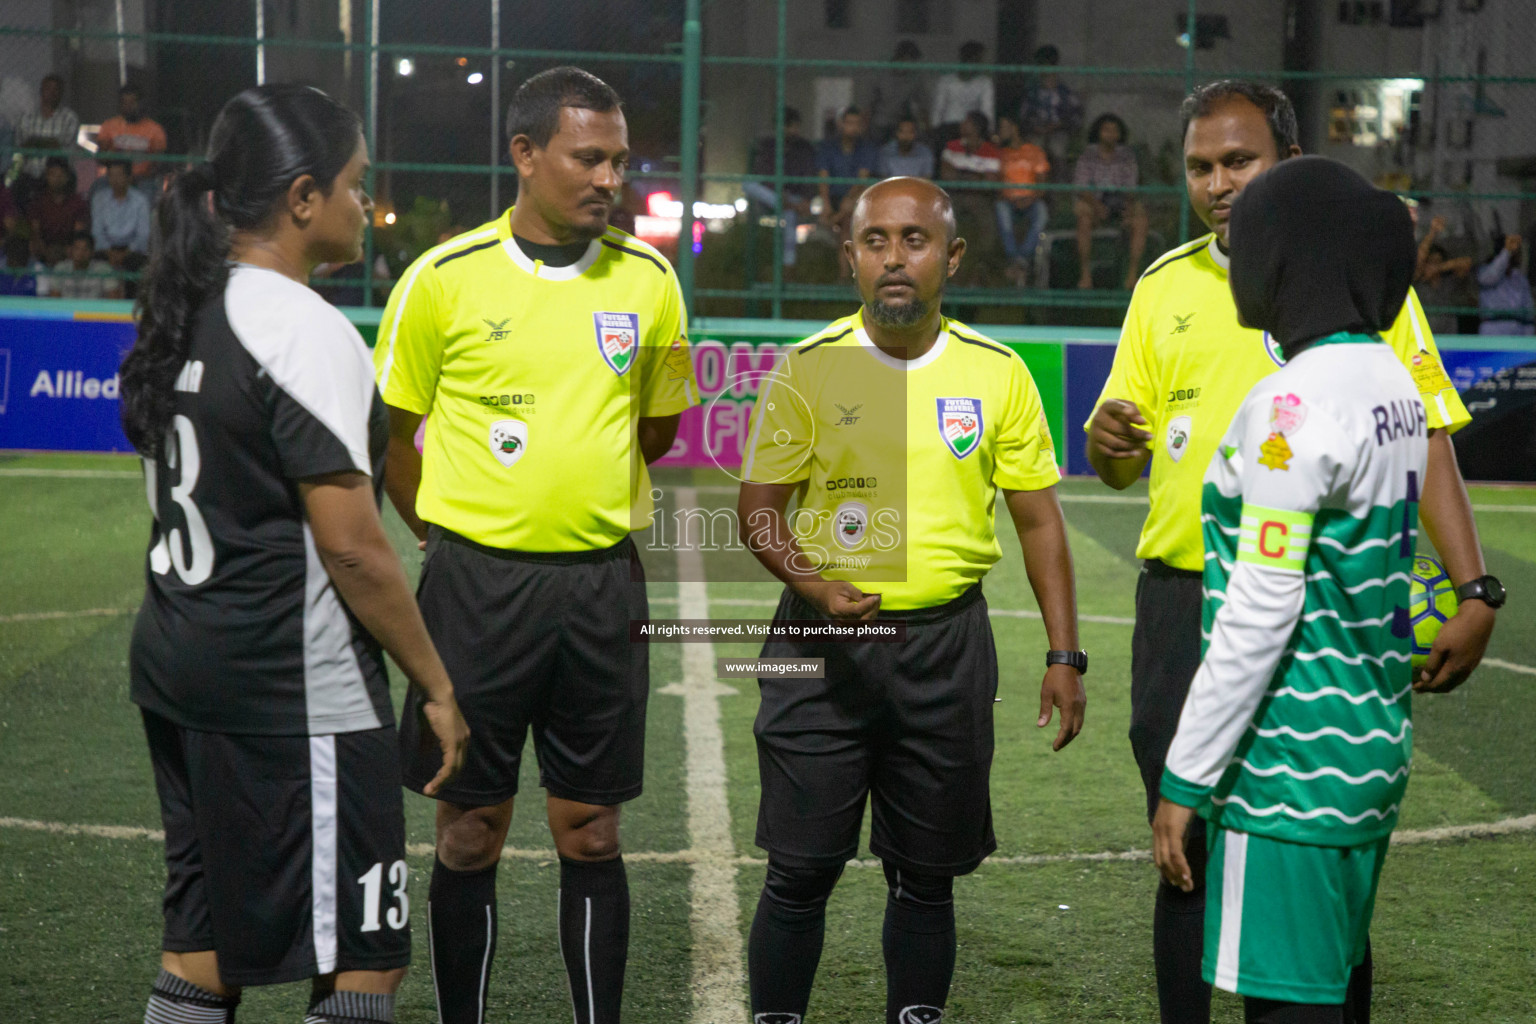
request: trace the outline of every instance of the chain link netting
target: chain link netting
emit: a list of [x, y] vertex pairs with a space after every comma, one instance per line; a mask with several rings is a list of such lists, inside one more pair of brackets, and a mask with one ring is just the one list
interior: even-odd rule
[[[1439, 330], [1476, 330], [1481, 319], [1520, 314], [1489, 310], [1492, 258], [1536, 222], [1536, 83], [1526, 55], [1536, 50], [1536, 25], [1514, 0], [1287, 0], [1282, 5], [1101, 2], [1067, 12], [1032, 1], [790, 0], [760, 4], [704, 3], [697, 116], [686, 110], [685, 1], [613, 0], [596, 19], [569, 6], [490, 0], [259, 0], [219, 5], [60, 0], [0, 16], [0, 164], [5, 170], [6, 291], [36, 288], [74, 298], [131, 295], [143, 253], [104, 236], [89, 215], [118, 194], [103, 167], [126, 159], [130, 187], [152, 200], [169, 172], [201, 153], [216, 112], [231, 95], [260, 81], [316, 84], [360, 112], [371, 145], [376, 213], [363, 264], [323, 268], [317, 282], [339, 304], [380, 305], [408, 262], [439, 241], [498, 215], [516, 196], [504, 129], [505, 105], [521, 80], [556, 63], [577, 63], [609, 81], [624, 96], [633, 152], [632, 175], [614, 220], [680, 261], [692, 261], [696, 315], [822, 317], [847, 306], [841, 252], [851, 198], [870, 177], [906, 172], [939, 178], [953, 194], [969, 252], [950, 299], [986, 323], [1116, 324], [1136, 274], [1165, 250], [1205, 231], [1186, 201], [1180, 101], [1192, 85], [1235, 74], [1282, 86], [1297, 104], [1303, 148], [1343, 160], [1414, 202], [1424, 249], [1419, 288]], [[44, 96], [46, 75], [59, 76], [56, 107]], [[687, 149], [698, 154], [697, 179], [682, 164]]]

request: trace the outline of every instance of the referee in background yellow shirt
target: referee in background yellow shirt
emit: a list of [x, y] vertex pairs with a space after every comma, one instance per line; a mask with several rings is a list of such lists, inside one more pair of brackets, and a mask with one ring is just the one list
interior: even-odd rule
[[1071, 557], [1055, 487], [1059, 477], [1049, 431], [1031, 375], [1016, 353], [941, 315], [942, 292], [964, 253], [948, 195], [927, 181], [895, 177], [867, 189], [856, 207], [846, 251], [863, 307], [791, 349], [759, 392], [743, 468], [739, 508], [744, 539], [757, 557], [786, 586], [774, 622], [880, 619], [905, 626], [903, 643], [769, 640], [763, 658], [824, 658], [824, 678], [760, 678], [762, 701], [755, 726], [762, 790], [756, 842], [770, 853], [766, 879], [750, 934], [748, 962], [753, 1020], [795, 1022], [804, 1017], [822, 946], [826, 902], [846, 862], [856, 854], [866, 797], [872, 808], [871, 851], [883, 860], [890, 891], [884, 925], [888, 1024], [926, 1024], [942, 1019], [956, 956], [953, 878], [973, 871], [995, 848], [989, 794], [998, 663], [980, 580], [1002, 555], [992, 524], [999, 488], [1004, 492], [1050, 641], [1038, 726], [1062, 711], [1054, 749], [1065, 747], [1081, 728], [1084, 706]]
[[[1200, 87], [1183, 104], [1186, 180], [1191, 206], [1212, 232], [1167, 253], [1148, 268], [1134, 290], [1108, 382], [1087, 425], [1087, 457], [1102, 480], [1120, 490], [1132, 484], [1151, 460], [1150, 507], [1136, 552], [1144, 561], [1137, 589], [1132, 656], [1131, 744], [1145, 784], [1149, 820], [1156, 810], [1164, 761], [1201, 654], [1201, 593], [1204, 558], [1200, 512], [1204, 474], [1235, 412], [1252, 386], [1282, 365], [1278, 346], [1266, 333], [1240, 327], [1227, 276], [1227, 221], [1231, 203], [1247, 182], [1280, 160], [1300, 153], [1294, 109], [1284, 93], [1270, 86], [1228, 80]], [[1448, 435], [1471, 420], [1443, 368], [1422, 308], [1412, 291], [1385, 339], [1410, 371], [1426, 409], [1431, 434], [1429, 464], [1420, 506], [1423, 524], [1464, 600], [1460, 611], [1442, 631], [1416, 689], [1444, 691], [1462, 683], [1482, 657], [1504, 591], [1485, 571], [1472, 512]], [[1210, 1015], [1210, 987], [1200, 976], [1205, 906], [1205, 824], [1197, 818], [1188, 835], [1188, 855], [1196, 888], [1188, 893], [1161, 881], [1154, 916], [1154, 954], [1163, 1024], [1206, 1024]], [[1369, 1008], [1372, 963], [1368, 956], [1351, 981], [1351, 1005]]]
[[[629, 620], [647, 618], [644, 577], [629, 533], [650, 523], [649, 464], [670, 450], [681, 411], [697, 402], [682, 299], [673, 270], [655, 250], [606, 224], [630, 155], [618, 94], [584, 70], [564, 66], [533, 76], [518, 89], [507, 112], [511, 155], [519, 176], [519, 201], [507, 215], [427, 252], [407, 270], [384, 312], [375, 357], [380, 393], [392, 412], [387, 487], [395, 507], [427, 546], [418, 597], [427, 626], [456, 681], [471, 740], [463, 772], [437, 794], [437, 857], [430, 886], [428, 928], [438, 1006], [443, 1024], [481, 1024], [496, 938], [495, 872], [511, 817], [524, 741], [531, 726], [561, 871], [558, 926], [578, 1024], [618, 1024], [628, 943], [629, 895], [619, 844], [619, 806], [641, 793], [648, 676], [648, 648], [629, 642]], [[409, 700], [402, 726], [406, 786], [419, 791], [441, 759]], [[423, 456], [412, 439], [428, 413]]]

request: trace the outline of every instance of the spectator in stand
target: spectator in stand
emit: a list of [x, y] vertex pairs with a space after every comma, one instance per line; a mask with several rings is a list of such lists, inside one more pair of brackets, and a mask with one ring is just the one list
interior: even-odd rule
[[91, 223], [96, 250], [106, 253], [113, 268], [136, 270], [147, 256], [149, 243], [151, 211], [149, 202], [141, 190], [132, 188], [129, 164], [124, 159], [107, 162], [106, 177], [108, 187], [97, 192], [91, 203]]
[[[875, 170], [879, 154], [866, 142], [863, 113], [856, 107], [850, 106], [840, 116], [838, 137], [823, 139], [817, 148], [817, 173], [821, 178], [868, 179]], [[824, 182], [819, 186], [822, 209], [820, 217], [823, 225], [832, 230], [840, 241], [844, 238], [855, 205], [863, 190], [862, 186]]]
[[[978, 111], [972, 111], [961, 121], [959, 137], [947, 144], [941, 156], [940, 177], [946, 181], [977, 182], [998, 182], [1001, 176], [1001, 153], [988, 139], [989, 121]], [[988, 263], [996, 244], [994, 202], [997, 194], [987, 188], [953, 189], [951, 196], [959, 233], [967, 240], [967, 248], [979, 270]]]
[[[1009, 260], [1008, 275], [1014, 283], [1021, 286], [1027, 282], [1028, 269], [1049, 216], [1048, 204], [1038, 190], [1027, 188], [1003, 188], [994, 204], [998, 229], [1005, 253]], [[1008, 185], [1029, 185], [1047, 179], [1052, 165], [1044, 150], [1033, 142], [1024, 140], [1016, 119], [1004, 116], [999, 118], [997, 138], [1001, 165], [1001, 180]], [[1022, 242], [1017, 236], [1020, 220], [1026, 225]]]
[[1072, 183], [1090, 188], [1077, 196], [1074, 205], [1077, 223], [1077, 243], [1080, 265], [1079, 289], [1093, 288], [1091, 255], [1094, 229], [1101, 224], [1118, 221], [1130, 231], [1129, 262], [1122, 287], [1130, 291], [1136, 283], [1146, 242], [1148, 221], [1145, 209], [1136, 196], [1115, 190], [1137, 186], [1139, 177], [1136, 156], [1126, 143], [1128, 131], [1123, 120], [1110, 112], [1097, 117], [1089, 129], [1088, 146], [1078, 158]]
[[[16, 145], [23, 148], [69, 150], [73, 147], [79, 130], [80, 120], [74, 111], [62, 104], [63, 80], [59, 75], [51, 74], [43, 77], [39, 91], [39, 109], [22, 116], [15, 131]], [[47, 166], [56, 158], [35, 155], [25, 158], [22, 167], [22, 174], [18, 181], [18, 202], [26, 207], [41, 189]]]
[[1429, 307], [1467, 307], [1475, 304], [1470, 287], [1473, 260], [1470, 256], [1451, 258], [1448, 252], [1438, 241], [1447, 226], [1444, 217], [1435, 216], [1419, 246], [1413, 287], [1426, 309], [1430, 329], [1436, 334], [1457, 333], [1459, 329], [1458, 314], [1427, 312]]
[[[97, 143], [102, 153], [151, 154], [165, 153], [167, 146], [167, 136], [162, 126], [142, 113], [142, 95], [138, 86], [130, 84], [120, 88], [118, 95], [118, 114], [102, 123], [98, 132]], [[132, 167], [132, 177], [135, 183], [153, 183], [159, 176], [159, 165], [150, 160], [137, 160]]]
[[[1020, 107], [1020, 127], [1026, 137], [1037, 139], [1055, 166], [1064, 170], [1069, 144], [1083, 123], [1083, 104], [1077, 93], [1063, 82], [1055, 71], [1050, 71], [1041, 75], [1027, 91]], [[1033, 64], [1054, 67], [1059, 63], [1059, 51], [1053, 44], [1038, 48], [1033, 57]]]
[[55, 156], [47, 158], [43, 190], [32, 197], [26, 211], [32, 230], [32, 249], [34, 255], [50, 266], [63, 258], [76, 233], [90, 231], [90, 211], [86, 200], [75, 191], [73, 173], [64, 157]]
[[[871, 141], [884, 142], [893, 137], [901, 121], [908, 118], [915, 122], [920, 136], [926, 132], [932, 104], [931, 92], [927, 74], [918, 69], [886, 71], [877, 78], [866, 108], [871, 126]], [[891, 61], [916, 64], [922, 60], [922, 52], [912, 40], [901, 40], [897, 45]]]
[[45, 285], [40, 280], [38, 290], [52, 297], [75, 299], [121, 298], [121, 282], [110, 275], [112, 268], [109, 263], [94, 256], [93, 239], [90, 233], [82, 231], [73, 236], [68, 248], [68, 256], [54, 265]]
[[[803, 182], [790, 182], [783, 185], [783, 204], [782, 211], [772, 182], [744, 182], [743, 192], [768, 210], [779, 211], [783, 220], [782, 261], [785, 267], [795, 266], [797, 259], [797, 225], [810, 222], [814, 186]], [[787, 177], [815, 177], [818, 173], [817, 147], [802, 135], [801, 115], [795, 107], [785, 107], [784, 112], [783, 174]], [[752, 153], [751, 174], [772, 176], [775, 172], [776, 144], [774, 132], [758, 137]]]
[[8, 240], [20, 219], [20, 212], [14, 200], [12, 191], [4, 184], [3, 175], [0, 175], [0, 242]]
[[0, 275], [0, 296], [35, 296], [37, 291], [36, 265], [32, 260], [28, 239], [14, 235], [7, 238], [4, 245], [5, 269]]
[[1480, 335], [1519, 336], [1536, 334], [1536, 305], [1533, 301], [1530, 281], [1522, 270], [1522, 238], [1512, 234], [1505, 237], [1491, 260], [1476, 270], [1476, 280], [1479, 288], [1478, 305], [1481, 311]]
[[[935, 84], [931, 121], [935, 135], [935, 144], [946, 145], [958, 136], [960, 125], [968, 114], [975, 110], [982, 113], [990, 125], [995, 113], [994, 81], [990, 75], [976, 72], [961, 72], [942, 75]], [[963, 44], [959, 51], [959, 62], [966, 64], [981, 63], [986, 53], [984, 43], [972, 40]]]
[[926, 179], [932, 177], [934, 172], [934, 156], [932, 150], [918, 139], [920, 127], [915, 118], [908, 116], [897, 121], [894, 136], [880, 149], [877, 164], [876, 177], [883, 179], [898, 176], [907, 176]]

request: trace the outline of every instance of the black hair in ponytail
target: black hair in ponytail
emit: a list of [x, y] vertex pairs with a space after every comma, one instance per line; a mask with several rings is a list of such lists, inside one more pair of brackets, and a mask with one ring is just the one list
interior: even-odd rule
[[226, 103], [212, 127], [207, 162], [178, 174], [157, 206], [150, 257], [137, 307], [137, 339], [121, 368], [122, 425], [135, 450], [151, 458], [159, 455], [173, 412], [173, 386], [189, 354], [194, 316], [206, 300], [222, 290], [228, 273], [227, 261], [231, 231], [255, 230], [267, 222], [295, 179], [310, 174], [326, 195], [356, 150], [361, 128], [356, 115], [320, 90], [298, 85], [270, 85], [247, 89]]

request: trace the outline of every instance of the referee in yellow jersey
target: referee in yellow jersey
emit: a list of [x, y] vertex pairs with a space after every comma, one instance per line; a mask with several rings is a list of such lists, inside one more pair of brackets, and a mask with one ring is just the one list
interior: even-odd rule
[[[1136, 624], [1132, 642], [1132, 747], [1144, 781], [1149, 819], [1155, 813], [1165, 758], [1200, 657], [1203, 550], [1200, 513], [1204, 474], [1237, 408], [1251, 387], [1282, 364], [1278, 344], [1265, 333], [1240, 326], [1228, 283], [1227, 230], [1232, 201], [1250, 180], [1282, 159], [1299, 154], [1295, 109], [1282, 91], [1264, 85], [1228, 79], [1202, 86], [1183, 105], [1186, 182], [1192, 208], [1212, 231], [1160, 257], [1144, 272], [1133, 294], [1110, 375], [1087, 429], [1087, 456], [1102, 481], [1119, 490], [1132, 484], [1151, 460], [1150, 505], [1136, 553], [1144, 561], [1136, 595]], [[1429, 465], [1420, 502], [1422, 522], [1464, 600], [1457, 614], [1443, 629], [1415, 689], [1442, 692], [1462, 683], [1482, 657], [1504, 589], [1485, 570], [1471, 508], [1448, 435], [1471, 420], [1443, 368], [1423, 310], [1412, 291], [1385, 337], [1409, 370], [1425, 406], [1431, 431]], [[1197, 819], [1189, 832], [1188, 851], [1195, 888], [1191, 893], [1160, 882], [1154, 917], [1154, 954], [1163, 1023], [1206, 1022], [1210, 1015], [1210, 987], [1201, 977], [1205, 904], [1205, 825]], [[1372, 962], [1368, 956], [1351, 980], [1351, 1003], [1368, 1014]]]
[[889, 891], [884, 926], [888, 1024], [930, 1024], [942, 1018], [956, 957], [953, 877], [971, 872], [995, 849], [989, 795], [998, 664], [980, 580], [1002, 555], [993, 524], [998, 490], [1004, 493], [1051, 646], [1041, 689], [1039, 726], [1061, 711], [1054, 749], [1062, 749], [1081, 729], [1085, 704], [1070, 551], [1055, 488], [1060, 474], [1035, 383], [1017, 354], [940, 313], [943, 290], [964, 252], [948, 194], [927, 181], [894, 177], [869, 188], [856, 206], [846, 252], [863, 308], [793, 347], [760, 389], [744, 463], [739, 505], [744, 541], [785, 587], [774, 623], [876, 620], [905, 627], [903, 643], [769, 640], [763, 658], [824, 658], [824, 678], [763, 678], [755, 728], [762, 790], [756, 839], [770, 857], [749, 944], [751, 1011], [757, 1022], [796, 1022], [804, 1016], [822, 946], [826, 902], [846, 862], [856, 854], [866, 797], [872, 806], [871, 851], [884, 862]]
[[[681, 295], [672, 268], [653, 248], [607, 225], [630, 155], [618, 94], [583, 70], [563, 66], [532, 77], [517, 90], [508, 109], [509, 149], [519, 177], [518, 202], [506, 215], [427, 252], [408, 269], [385, 307], [375, 359], [380, 393], [392, 412], [386, 489], [427, 550], [417, 597], [427, 626], [459, 686], [460, 704], [472, 735], [463, 772], [437, 795], [437, 856], [429, 891], [428, 930], [437, 1003], [443, 1024], [481, 1023], [496, 939], [495, 872], [512, 813], [525, 737], [531, 728], [560, 868], [559, 929], [577, 1024], [618, 1024], [628, 943], [629, 893], [619, 843], [619, 806], [641, 792], [648, 679], [647, 647], [629, 643], [629, 620], [647, 618], [644, 577], [629, 533], [648, 524], [651, 510], [647, 465], [670, 450], [682, 410], [697, 402]], [[442, 758], [409, 701], [402, 726], [406, 786], [419, 791]], [[423, 455], [412, 439], [427, 416]]]

